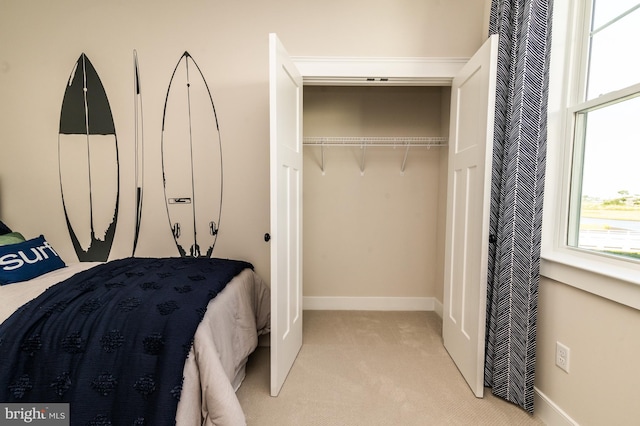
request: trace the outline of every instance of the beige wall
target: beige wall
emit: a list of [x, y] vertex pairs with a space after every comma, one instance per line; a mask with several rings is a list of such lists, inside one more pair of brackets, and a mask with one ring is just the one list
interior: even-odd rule
[[[415, 297], [434, 297], [442, 282], [437, 280], [439, 191], [442, 184], [440, 177], [442, 148], [415, 147], [410, 150], [402, 173], [405, 149], [388, 147], [368, 147], [364, 153], [364, 175], [361, 171], [363, 150], [358, 147], [325, 147], [325, 174], [321, 171], [322, 152], [320, 147], [306, 146], [305, 150], [304, 179], [304, 296]], [[331, 87], [309, 86], [304, 88], [304, 136], [323, 137], [349, 137], [368, 136], [385, 137], [446, 136], [448, 129], [443, 128], [442, 99], [447, 87]]]
[[[638, 423], [638, 384], [640, 380], [640, 311], [630, 308], [549, 279], [542, 279], [539, 293], [538, 332], [536, 372], [536, 386], [580, 425], [629, 425]], [[555, 353], [557, 340], [570, 348], [570, 370], [568, 374], [555, 366]]]
[[269, 227], [268, 32], [277, 32], [291, 55], [432, 57], [436, 56], [469, 57], [484, 40], [483, 2], [472, 0], [440, 0], [377, 2], [366, 0], [308, 2], [287, 0], [239, 2], [219, 1], [130, 1], [62, 0], [58, 2], [5, 0], [0, 3], [0, 164], [0, 218], [29, 237], [44, 233], [67, 261], [76, 259], [65, 226], [60, 196], [57, 161], [57, 131], [64, 85], [81, 51], [86, 53], [99, 73], [109, 96], [120, 146], [121, 186], [120, 212], [112, 257], [129, 256], [132, 244], [135, 202], [133, 172], [133, 97], [132, 50], [138, 51], [143, 85], [146, 157], [145, 174], [145, 200], [138, 255], [177, 255], [169, 233], [163, 198], [159, 157], [162, 113], [168, 82], [179, 56], [188, 49], [207, 79], [214, 98], [222, 135], [224, 170], [224, 194], [223, 209], [215, 255], [250, 260], [262, 276], [269, 277], [269, 245], [262, 240]]

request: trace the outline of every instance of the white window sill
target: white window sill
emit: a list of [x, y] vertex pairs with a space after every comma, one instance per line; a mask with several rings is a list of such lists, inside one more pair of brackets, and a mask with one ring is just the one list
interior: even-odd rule
[[578, 250], [567, 249], [542, 252], [540, 275], [594, 294], [633, 308], [640, 310], [640, 266], [634, 263], [617, 260], [610, 260], [603, 256]]

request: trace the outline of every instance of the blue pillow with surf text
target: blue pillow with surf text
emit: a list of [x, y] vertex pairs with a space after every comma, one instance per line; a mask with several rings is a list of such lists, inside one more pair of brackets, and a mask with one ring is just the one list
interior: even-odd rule
[[29, 280], [49, 272], [62, 268], [66, 266], [64, 262], [53, 248], [45, 239], [42, 234], [38, 237], [24, 242], [2, 246], [0, 246], [0, 285], [4, 285]]

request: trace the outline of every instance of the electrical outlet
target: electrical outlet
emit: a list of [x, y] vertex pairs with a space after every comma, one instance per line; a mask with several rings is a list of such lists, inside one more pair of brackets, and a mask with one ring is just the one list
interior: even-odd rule
[[560, 342], [556, 342], [556, 365], [563, 370], [569, 374], [570, 349], [566, 346]]

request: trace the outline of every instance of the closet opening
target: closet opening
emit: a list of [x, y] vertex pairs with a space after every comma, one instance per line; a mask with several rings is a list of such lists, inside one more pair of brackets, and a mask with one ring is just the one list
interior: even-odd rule
[[438, 300], [442, 300], [447, 173], [450, 91], [450, 86], [389, 86], [377, 85], [347, 86], [305, 85], [303, 91], [303, 259], [304, 309], [399, 310], [441, 310]]

